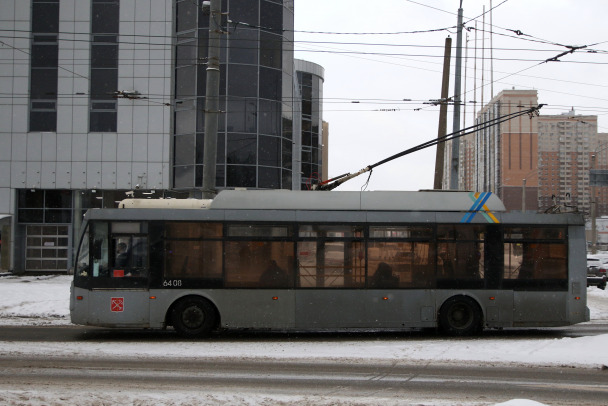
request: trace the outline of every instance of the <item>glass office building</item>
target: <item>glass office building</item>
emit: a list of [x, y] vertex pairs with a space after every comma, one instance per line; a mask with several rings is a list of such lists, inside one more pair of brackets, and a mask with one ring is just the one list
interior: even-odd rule
[[[294, 93], [293, 29], [294, 15], [293, 1], [267, 0], [223, 0], [222, 5], [222, 26], [226, 31], [221, 39], [220, 66], [220, 115], [219, 119], [216, 182], [218, 188], [244, 187], [248, 188], [293, 189], [293, 148]], [[173, 136], [173, 187], [180, 189], [198, 188], [202, 186], [206, 79], [206, 62], [208, 47], [209, 15], [190, 0], [183, 0], [176, 3], [176, 37], [175, 95], [176, 103]]]
[[[124, 1], [120, 0], [8, 0], [0, 2], [0, 26], [10, 47], [0, 47], [0, 72], [11, 101], [0, 105], [0, 206], [0, 231], [2, 238], [0, 269], [18, 272], [63, 272], [72, 265], [73, 247], [77, 242], [82, 215], [88, 208], [113, 207], [123, 198], [199, 197], [202, 184], [206, 67], [209, 16], [201, 7], [201, 0]], [[294, 0], [222, 0], [220, 80], [220, 110], [217, 159], [217, 189], [232, 188], [271, 189], [301, 189], [320, 165], [317, 142], [320, 116], [321, 70], [298, 74], [293, 50]]]

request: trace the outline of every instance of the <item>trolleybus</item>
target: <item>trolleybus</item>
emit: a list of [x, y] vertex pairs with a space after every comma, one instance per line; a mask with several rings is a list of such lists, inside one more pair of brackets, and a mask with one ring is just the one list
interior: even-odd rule
[[590, 320], [586, 300], [585, 244], [584, 221], [580, 214], [525, 214], [505, 211], [502, 201], [490, 193], [432, 191], [404, 192], [221, 191], [214, 200], [124, 200], [117, 209], [92, 209], [86, 213], [75, 265], [70, 305], [73, 324], [110, 327], [162, 329], [171, 326], [184, 337], [204, 336], [221, 329], [328, 330], [437, 328], [448, 335], [472, 335], [485, 328], [563, 326]]

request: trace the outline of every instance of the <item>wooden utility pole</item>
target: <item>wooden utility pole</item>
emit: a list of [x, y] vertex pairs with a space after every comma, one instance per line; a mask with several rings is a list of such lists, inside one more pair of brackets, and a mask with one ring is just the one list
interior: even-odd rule
[[[447, 132], [447, 112], [448, 100], [450, 67], [451, 49], [451, 38], [447, 36], [445, 42], [443, 74], [441, 93], [440, 108], [438, 131], [438, 138], [444, 137]], [[445, 142], [441, 142], [437, 144], [434, 183], [434, 189], [442, 189], [443, 185], [445, 151]]]

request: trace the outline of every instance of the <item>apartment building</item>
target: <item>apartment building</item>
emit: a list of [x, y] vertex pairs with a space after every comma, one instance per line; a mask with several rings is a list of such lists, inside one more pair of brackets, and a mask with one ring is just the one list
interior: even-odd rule
[[[522, 208], [523, 187], [525, 178], [525, 202], [526, 210], [537, 210], [537, 199], [538, 179], [536, 172], [538, 161], [538, 142], [537, 117], [524, 115], [466, 136], [460, 165], [461, 169], [462, 183], [466, 189], [478, 191], [490, 191], [499, 195], [508, 210], [516, 210]], [[477, 113], [476, 124], [486, 122], [513, 113], [538, 106], [538, 96], [536, 90], [503, 90]]]
[[[597, 116], [579, 115], [573, 110], [558, 115], [547, 115], [541, 108], [540, 115], [524, 115], [467, 136], [464, 143], [465, 149], [461, 159], [461, 174], [464, 187], [471, 190], [495, 192], [500, 196], [508, 210], [545, 211], [556, 205], [568, 205], [586, 213], [590, 212], [591, 204], [590, 170], [595, 169], [608, 169], [608, 136], [597, 132]], [[536, 90], [522, 90], [513, 89], [502, 91], [477, 113], [477, 124], [538, 105], [538, 94]], [[597, 187], [598, 215], [608, 214], [608, 194], [605, 189]]]

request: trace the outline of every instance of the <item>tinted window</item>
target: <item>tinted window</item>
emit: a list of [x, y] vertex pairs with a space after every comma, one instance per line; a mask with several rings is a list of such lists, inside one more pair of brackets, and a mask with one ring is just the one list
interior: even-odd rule
[[197, 2], [186, 0], [187, 1], [178, 2], [176, 6], [177, 22], [177, 32], [180, 32], [196, 28], [197, 14]]
[[226, 287], [290, 288], [294, 287], [294, 242], [248, 241], [229, 241], [225, 243], [226, 275]]
[[187, 42], [181, 43], [177, 45], [176, 54], [176, 66], [178, 67], [188, 65], [192, 65], [196, 64], [197, 60], [197, 49], [195, 41], [191, 41]]
[[276, 237], [278, 238], [292, 236], [293, 234], [292, 226], [255, 225], [229, 225], [227, 228], [227, 235], [233, 237]]
[[280, 166], [281, 160], [280, 148], [281, 142], [280, 138], [275, 137], [259, 136], [258, 161], [259, 165], [272, 166]]
[[[217, 139], [217, 156], [216, 163], [225, 163], [225, 136], [223, 133], [219, 133]], [[196, 135], [196, 163], [202, 163], [204, 159], [204, 134], [198, 133]]]
[[176, 84], [175, 82], [176, 90], [175, 88], [177, 98], [191, 98], [195, 97], [196, 66], [192, 65], [176, 69]]
[[271, 3], [261, 0], [260, 21], [260, 25], [265, 29], [270, 29], [276, 32], [281, 32], [282, 28], [283, 18], [283, 6], [275, 3]]
[[243, 166], [227, 165], [227, 172], [226, 187], [256, 187], [256, 167], [252, 166]]
[[57, 95], [57, 78], [58, 68], [39, 68], [31, 70], [31, 93], [30, 95], [31, 99], [56, 99]]
[[257, 133], [257, 101], [254, 99], [247, 99], [229, 98], [227, 105], [227, 113], [228, 131], [233, 132], [240, 132]]
[[403, 239], [430, 239], [433, 235], [433, 230], [431, 227], [417, 226], [370, 226], [370, 238], [390, 238]]
[[227, 151], [227, 163], [232, 164], [256, 164], [257, 137], [254, 135], [228, 134]]
[[190, 110], [180, 110], [175, 112], [175, 134], [194, 133], [195, 131], [195, 117], [196, 111], [192, 109]]
[[259, 113], [260, 121], [260, 133], [270, 135], [280, 135], [280, 126], [281, 108], [281, 104], [277, 102], [273, 102], [264, 100], [260, 100], [260, 115]]
[[262, 31], [260, 34], [260, 65], [274, 68], [281, 69], [282, 62], [281, 58], [282, 42], [282, 38], [278, 35], [267, 33]]
[[228, 72], [228, 95], [234, 96], [257, 97], [258, 71], [257, 66], [237, 65], [230, 65]]
[[190, 188], [194, 183], [194, 165], [188, 166], [174, 166], [174, 186], [177, 188]]
[[[433, 244], [420, 242], [369, 242], [368, 247], [368, 287], [373, 288], [431, 288], [435, 286], [435, 253]], [[401, 230], [395, 230], [397, 235], [401, 235]], [[391, 231], [389, 235], [395, 235]]]
[[291, 168], [292, 166], [292, 150], [293, 146], [291, 141], [283, 139], [282, 142], [282, 160], [283, 168]]
[[174, 158], [176, 165], [185, 165], [194, 164], [195, 154], [194, 135], [182, 135], [174, 137], [175, 141]]
[[363, 237], [363, 228], [359, 226], [325, 225], [301, 225], [299, 228], [299, 236], [302, 237], [329, 238], [346, 238], [351, 237], [359, 238]]
[[59, 10], [59, 4], [39, 3], [35, 2], [32, 6], [32, 32], [43, 32], [54, 33], [58, 32]]
[[69, 191], [49, 190], [45, 192], [45, 208], [70, 208], [72, 205], [72, 193]]
[[91, 69], [91, 97], [95, 99], [113, 99], [114, 94], [117, 90], [117, 79], [118, 73], [117, 69]]
[[303, 241], [297, 243], [298, 286], [305, 288], [354, 288], [363, 287], [365, 283], [365, 264], [364, 243], [355, 241]]
[[118, 45], [107, 45], [93, 44], [91, 48], [91, 66], [94, 68], [113, 68], [117, 67], [118, 59]]
[[216, 238], [222, 238], [222, 223], [198, 223], [176, 222], [174, 223], [166, 223], [166, 234], [167, 238], [182, 239], [182, 238], [191, 239]]
[[259, 167], [258, 170], [259, 176], [258, 183], [258, 187], [263, 188], [268, 188], [277, 189], [281, 187], [281, 169], [277, 168]]
[[32, 46], [31, 59], [32, 67], [57, 67], [58, 61], [58, 44], [33, 44]]
[[258, 0], [230, 0], [230, 18], [232, 21], [246, 23], [252, 25], [257, 26], [259, 21], [259, 9]]
[[258, 31], [240, 28], [229, 35], [230, 46], [230, 53], [229, 62], [234, 63], [257, 64], [258, 58]]
[[260, 98], [275, 100], [281, 100], [282, 82], [282, 72], [279, 70], [265, 68], [261, 67], [260, 70]]
[[288, 170], [282, 170], [282, 188], [285, 189], [291, 189], [292, 185], [292, 172]]
[[93, 3], [92, 16], [92, 33], [118, 33], [119, 25], [119, 7], [118, 3]]

